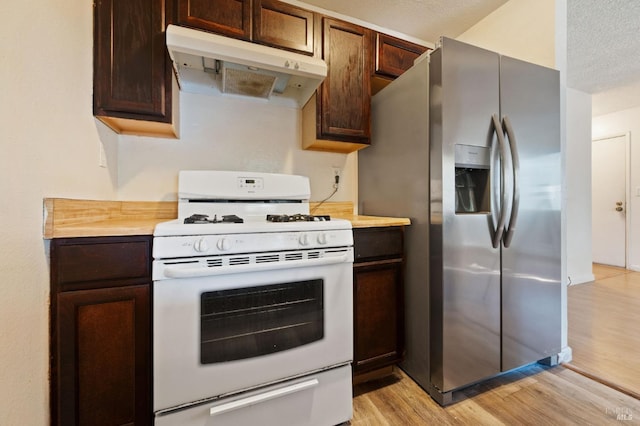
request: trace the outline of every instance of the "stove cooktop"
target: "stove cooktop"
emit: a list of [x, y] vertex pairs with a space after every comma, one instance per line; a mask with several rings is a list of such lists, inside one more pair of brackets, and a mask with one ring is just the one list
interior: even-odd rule
[[208, 216], [184, 223], [186, 219], [178, 219], [157, 224], [153, 236], [203, 235], [231, 234], [266, 233], [291, 232], [316, 231], [344, 229], [351, 229], [351, 222], [343, 219], [332, 219], [325, 217], [310, 219], [303, 218], [296, 221], [292, 220], [286, 221], [281, 220], [271, 221], [267, 220], [265, 216], [256, 217], [248, 216], [235, 221], [230, 219], [224, 220], [224, 216], [215, 216], [212, 218]]
[[[331, 220], [330, 215], [320, 215], [298, 214], [289, 215], [285, 214], [267, 214], [265, 220], [268, 222], [312, 222], [327, 221]], [[190, 216], [185, 218], [183, 224], [206, 224], [229, 223], [244, 223], [244, 220], [236, 215], [222, 215], [219, 220], [216, 213], [212, 219], [209, 215], [203, 214], [193, 214]]]

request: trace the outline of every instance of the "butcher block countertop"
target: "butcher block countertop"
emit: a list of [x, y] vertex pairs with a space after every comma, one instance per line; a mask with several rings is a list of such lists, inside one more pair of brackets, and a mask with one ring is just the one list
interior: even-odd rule
[[[46, 198], [43, 203], [44, 213], [43, 235], [45, 239], [83, 237], [138, 235], [152, 235], [156, 224], [177, 218], [177, 201], [114, 201], [82, 200], [58, 198]], [[310, 213], [317, 215], [327, 214], [334, 218], [348, 219], [354, 228], [394, 226], [401, 226], [410, 225], [410, 220], [406, 218], [384, 217], [357, 215], [353, 215], [353, 202], [327, 202], [322, 204], [310, 202]]]

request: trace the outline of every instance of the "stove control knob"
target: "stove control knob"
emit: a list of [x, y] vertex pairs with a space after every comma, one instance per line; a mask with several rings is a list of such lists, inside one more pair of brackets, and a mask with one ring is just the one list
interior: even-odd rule
[[209, 249], [208, 248], [207, 242], [205, 238], [201, 238], [197, 240], [196, 240], [194, 244], [194, 247], [195, 251], [200, 252], [205, 252]]
[[299, 235], [299, 240], [298, 240], [300, 245], [305, 246], [309, 244], [309, 238], [308, 234], [304, 233], [303, 233]]
[[225, 238], [220, 238], [217, 242], [217, 244], [216, 245], [219, 250], [224, 251], [228, 251], [231, 247], [231, 242], [229, 239]]
[[324, 233], [319, 233], [317, 236], [317, 240], [318, 244], [323, 245], [327, 244], [327, 235]]

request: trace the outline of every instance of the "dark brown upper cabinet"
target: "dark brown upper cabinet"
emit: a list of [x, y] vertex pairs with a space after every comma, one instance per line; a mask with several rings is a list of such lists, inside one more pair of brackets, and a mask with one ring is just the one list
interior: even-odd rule
[[239, 39], [251, 40], [251, 0], [178, 0], [178, 9], [177, 24], [200, 29]]
[[211, 0], [178, 0], [178, 24], [235, 38], [293, 51], [313, 56], [314, 50], [314, 16], [313, 12], [301, 9], [286, 3], [274, 0]]
[[372, 72], [374, 76], [372, 80], [372, 94], [376, 93], [411, 67], [416, 59], [429, 49], [423, 46], [381, 33], [374, 33], [374, 43], [373, 41], [375, 55]]
[[117, 133], [173, 137], [177, 135], [173, 125], [172, 70], [171, 62], [165, 47], [165, 29], [171, 18], [169, 3], [173, 0], [133, 0], [123, 1], [111, 0], [96, 0], [94, 10], [94, 85], [93, 114]]
[[314, 55], [314, 12], [307, 11], [276, 0], [254, 0], [253, 11], [253, 41], [275, 47], [289, 50], [308, 55]]
[[429, 49], [423, 46], [387, 35], [379, 33], [376, 34], [375, 50], [376, 54], [374, 74], [383, 75], [395, 78], [399, 76], [411, 67], [417, 58]]
[[365, 147], [370, 144], [371, 64], [371, 44], [372, 30], [332, 18], [322, 17], [322, 57], [328, 65], [328, 75], [316, 93], [303, 108], [303, 149], [339, 152], [352, 152]]

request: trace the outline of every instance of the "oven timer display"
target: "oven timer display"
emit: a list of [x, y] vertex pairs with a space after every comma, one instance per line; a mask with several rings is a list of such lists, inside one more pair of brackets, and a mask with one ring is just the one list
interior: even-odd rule
[[239, 177], [238, 180], [238, 187], [242, 189], [257, 190], [263, 190], [263, 178], [255, 178]]

